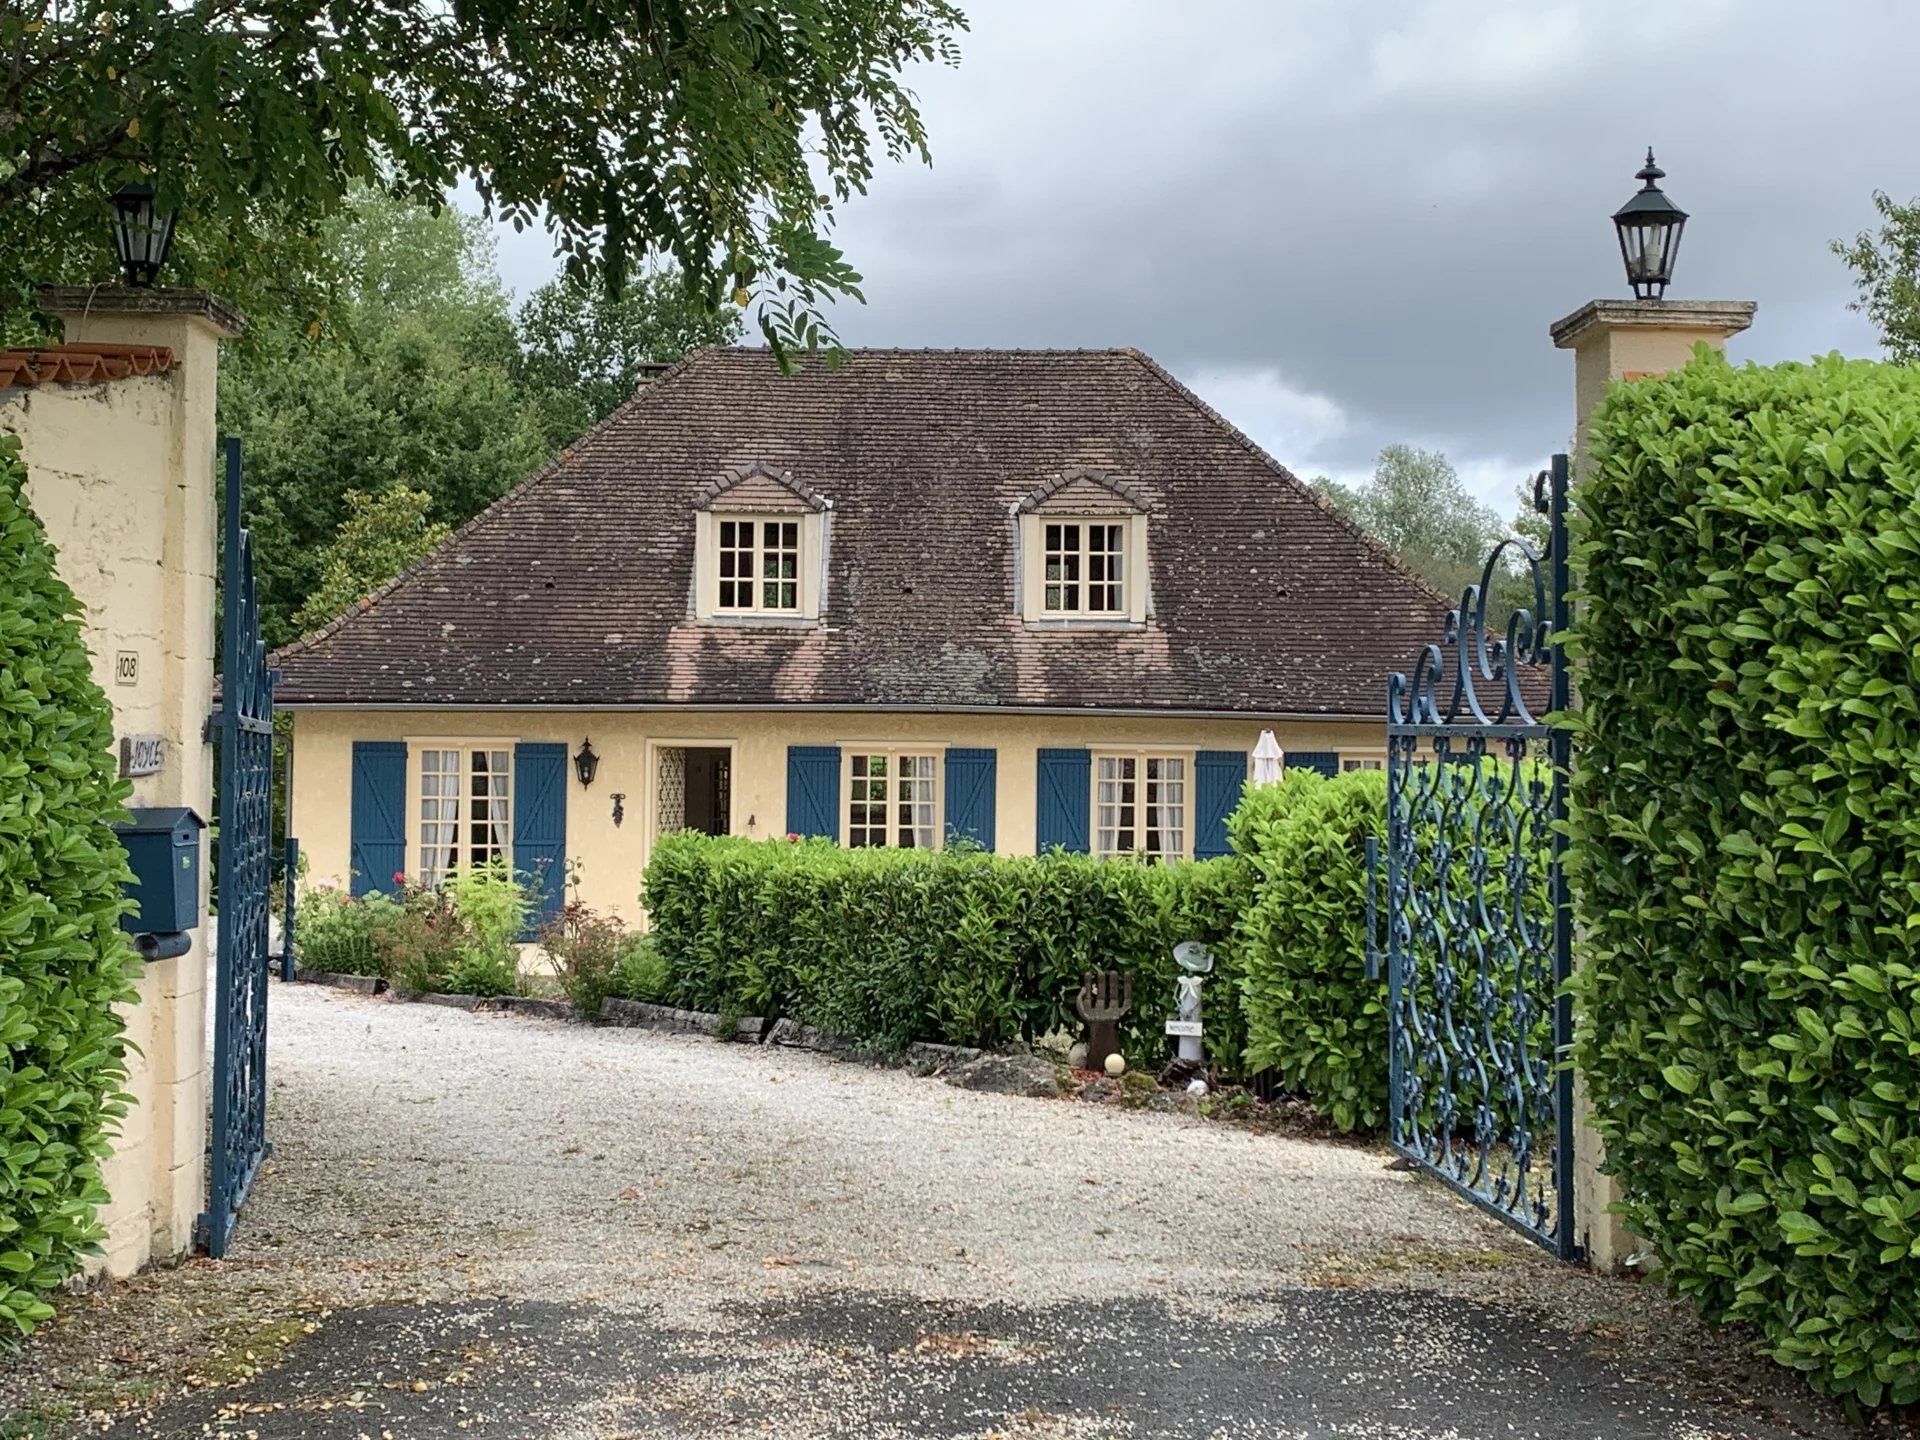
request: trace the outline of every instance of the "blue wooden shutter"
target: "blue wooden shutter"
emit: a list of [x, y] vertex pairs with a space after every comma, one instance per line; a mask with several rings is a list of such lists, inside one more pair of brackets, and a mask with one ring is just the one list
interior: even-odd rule
[[839, 837], [838, 813], [839, 809], [841, 752], [838, 746], [788, 746], [787, 833], [803, 836], [822, 836], [836, 841]]
[[1196, 823], [1193, 854], [1195, 859], [1215, 858], [1230, 853], [1227, 821], [1239, 802], [1246, 776], [1247, 756], [1244, 752], [1200, 751], [1195, 758]]
[[407, 745], [403, 742], [354, 742], [352, 746], [350, 801], [350, 893], [355, 896], [393, 891], [393, 876], [406, 869], [406, 835]]
[[1088, 853], [1091, 773], [1091, 752], [1084, 749], [1042, 749], [1038, 750], [1036, 824], [1036, 849], [1042, 853], [1055, 847], [1079, 853]]
[[947, 839], [969, 838], [991, 852], [995, 847], [997, 757], [995, 749], [950, 749], [945, 754], [945, 806]]
[[529, 940], [539, 925], [557, 914], [564, 903], [568, 758], [566, 745], [557, 743], [523, 743], [515, 745], [513, 788], [513, 867], [533, 892], [535, 905], [521, 938]]
[[1287, 751], [1284, 756], [1284, 765], [1289, 768], [1310, 768], [1330, 778], [1339, 774], [1339, 757], [1337, 752], [1327, 752]]

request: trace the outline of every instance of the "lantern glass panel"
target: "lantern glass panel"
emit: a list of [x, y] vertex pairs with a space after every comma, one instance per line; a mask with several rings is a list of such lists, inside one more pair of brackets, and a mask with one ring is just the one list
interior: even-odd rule
[[152, 188], [145, 185], [127, 185], [113, 196], [115, 211], [113, 227], [116, 253], [129, 285], [150, 286], [155, 283], [167, 257], [175, 222], [176, 211], [156, 211]]

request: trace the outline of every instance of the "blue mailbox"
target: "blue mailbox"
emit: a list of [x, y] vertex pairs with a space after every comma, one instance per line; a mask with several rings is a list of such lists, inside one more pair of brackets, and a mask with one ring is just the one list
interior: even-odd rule
[[182, 933], [200, 926], [200, 832], [206, 824], [194, 810], [184, 807], [132, 808], [132, 821], [115, 825], [135, 878], [125, 893], [138, 906], [136, 912], [122, 917], [122, 927], [131, 932], [157, 935]]

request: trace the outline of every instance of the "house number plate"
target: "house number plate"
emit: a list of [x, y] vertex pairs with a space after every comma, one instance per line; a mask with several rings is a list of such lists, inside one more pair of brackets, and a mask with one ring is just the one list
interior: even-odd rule
[[120, 744], [120, 776], [129, 778], [150, 775], [158, 772], [164, 768], [167, 756], [167, 741], [165, 736], [154, 734], [123, 735]]

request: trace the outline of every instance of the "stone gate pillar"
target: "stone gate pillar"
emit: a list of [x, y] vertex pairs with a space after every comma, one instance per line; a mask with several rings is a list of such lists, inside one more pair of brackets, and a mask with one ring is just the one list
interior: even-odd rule
[[[141, 361], [102, 363], [95, 377], [25, 389], [0, 410], [0, 425], [21, 435], [30, 499], [57, 550], [57, 570], [85, 607], [85, 632], [96, 679], [113, 706], [116, 737], [160, 737], [164, 757], [157, 770], [133, 778], [132, 806], [188, 806], [212, 823], [212, 753], [204, 732], [212, 701], [216, 600], [215, 409], [220, 340], [242, 333], [246, 321], [225, 303], [201, 291], [76, 286], [42, 292], [43, 307], [62, 321], [68, 346], [123, 358], [131, 346]], [[204, 1202], [209, 1090], [207, 1035], [209, 961], [204, 920], [185, 956], [142, 966], [137, 1000], [123, 1011], [130, 1042], [128, 1092], [135, 1098], [106, 1165], [106, 1270], [122, 1275], [186, 1251]], [[202, 913], [210, 867], [202, 834]]]
[[[1699, 342], [1721, 350], [1729, 338], [1749, 327], [1758, 306], [1750, 301], [1651, 300], [1594, 300], [1550, 326], [1555, 346], [1574, 351], [1576, 420], [1574, 468], [1575, 489], [1589, 465], [1589, 433], [1592, 416], [1612, 383], [1656, 376], [1684, 365]], [[1581, 1077], [1575, 1074], [1575, 1212], [1590, 1263], [1605, 1272], [1622, 1268], [1629, 1256], [1646, 1247], [1607, 1208], [1619, 1196], [1615, 1179], [1601, 1172], [1605, 1148], [1591, 1124], [1591, 1109]], [[1576, 932], [1574, 964], [1582, 964], [1581, 946]]]

